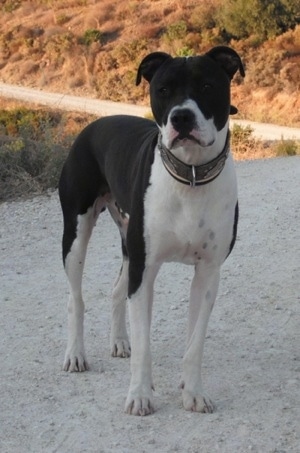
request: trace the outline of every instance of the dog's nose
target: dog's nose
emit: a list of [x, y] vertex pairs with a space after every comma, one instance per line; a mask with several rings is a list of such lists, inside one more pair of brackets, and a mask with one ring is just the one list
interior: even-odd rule
[[193, 112], [191, 110], [187, 109], [178, 109], [174, 110], [171, 116], [171, 123], [175, 130], [179, 132], [180, 133], [188, 133], [194, 128], [195, 124], [195, 116]]

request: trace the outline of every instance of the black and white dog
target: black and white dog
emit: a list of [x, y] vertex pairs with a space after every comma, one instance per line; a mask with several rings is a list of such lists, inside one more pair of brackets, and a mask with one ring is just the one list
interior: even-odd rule
[[[68, 308], [68, 343], [64, 364], [65, 371], [84, 371], [88, 368], [83, 339], [84, 303], [82, 297], [82, 277], [88, 242], [99, 214], [107, 208], [120, 231], [122, 243], [123, 261], [120, 275], [115, 285], [112, 297], [111, 352], [114, 357], [131, 357], [131, 380], [125, 408], [128, 414], [145, 415], [153, 412], [153, 386], [151, 369], [150, 330], [154, 281], [162, 262], [177, 261], [194, 266], [195, 272], [191, 287], [187, 342], [183, 363], [182, 388], [183, 404], [186, 411], [213, 412], [213, 404], [203, 389], [201, 379], [201, 363], [208, 320], [216, 298], [221, 265], [234, 247], [238, 218], [237, 186], [233, 161], [229, 151], [229, 115], [237, 110], [230, 105], [230, 82], [237, 70], [244, 77], [244, 69], [240, 58], [234, 50], [220, 45], [201, 56], [186, 58], [174, 58], [163, 52], [151, 53], [143, 59], [138, 69], [137, 84], [144, 78], [150, 83], [151, 105], [155, 121], [123, 115], [102, 118], [88, 125], [77, 138], [64, 165], [59, 186], [59, 192], [64, 217], [63, 258], [71, 293]], [[131, 329], [131, 348], [126, 330], [125, 315], [127, 296], [129, 300], [129, 317]]]

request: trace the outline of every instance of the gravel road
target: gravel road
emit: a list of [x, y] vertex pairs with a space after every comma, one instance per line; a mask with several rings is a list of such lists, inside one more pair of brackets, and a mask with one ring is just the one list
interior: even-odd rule
[[88, 453], [171, 452], [198, 453], [219, 452], [300, 453], [300, 312], [299, 308], [300, 202], [299, 193], [300, 157], [237, 162], [241, 214], [236, 248], [224, 265], [218, 299], [210, 320], [205, 349], [203, 377], [206, 388], [218, 406], [214, 414], [187, 413], [182, 407], [179, 383], [186, 331], [188, 291], [192, 268], [178, 264], [165, 264], [157, 280], [155, 295], [152, 344], [156, 413], [144, 418], [125, 415], [123, 409], [129, 378], [129, 359], [111, 359], [109, 351], [109, 302], [112, 285], [120, 266], [119, 236], [106, 213], [99, 220], [90, 245], [84, 281], [84, 291], [86, 303], [86, 348], [91, 368], [89, 372], [79, 374], [62, 372], [62, 365], [66, 341], [66, 306], [68, 289], [60, 258], [62, 222], [57, 192], [26, 201], [6, 202], [0, 205], [0, 277], [1, 285], [0, 352], [1, 356], [0, 387], [0, 453]]
[[[27, 102], [35, 103], [61, 109], [75, 111], [81, 111], [98, 115], [103, 116], [118, 114], [126, 114], [139, 116], [143, 117], [151, 111], [149, 107], [128, 104], [74, 96], [34, 89], [18, 86], [0, 83], [0, 97], [18, 99]], [[300, 128], [293, 128], [269, 124], [253, 122], [246, 120], [237, 120], [231, 119], [231, 124], [239, 124], [244, 127], [250, 125], [253, 129], [253, 136], [260, 139], [269, 140], [292, 139], [300, 140]]]

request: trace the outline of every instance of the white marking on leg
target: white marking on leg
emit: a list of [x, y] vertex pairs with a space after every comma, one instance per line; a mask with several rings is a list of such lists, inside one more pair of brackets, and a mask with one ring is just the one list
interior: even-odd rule
[[111, 353], [113, 357], [129, 357], [131, 352], [126, 326], [126, 305], [128, 290], [128, 268], [129, 264], [128, 259], [124, 259], [121, 272], [115, 284], [112, 296], [111, 326]]
[[63, 369], [66, 371], [84, 371], [88, 369], [88, 366], [85, 354], [83, 337], [84, 311], [84, 304], [82, 296], [82, 277], [88, 243], [98, 214], [99, 208], [96, 213], [95, 207], [90, 207], [86, 214], [78, 216], [77, 235], [72, 245], [71, 249], [66, 258], [65, 266], [65, 270], [68, 278], [70, 290], [70, 296], [68, 306], [68, 342]]
[[213, 268], [201, 263], [196, 266], [195, 273], [191, 288], [189, 316], [188, 341], [186, 352], [184, 356], [183, 363], [182, 392], [184, 409], [199, 412], [213, 412], [213, 404], [207, 394], [203, 391], [201, 375], [202, 359], [206, 332], [209, 319], [217, 294], [220, 273], [219, 268]]
[[129, 314], [131, 330], [131, 342], [132, 346], [131, 365], [131, 378], [129, 390], [125, 406], [125, 410], [128, 414], [145, 416], [154, 412], [152, 389], [153, 391], [151, 358], [150, 345], [150, 329], [152, 312], [153, 294], [153, 284], [159, 268], [159, 266], [144, 270], [143, 280], [141, 286], [129, 301]]

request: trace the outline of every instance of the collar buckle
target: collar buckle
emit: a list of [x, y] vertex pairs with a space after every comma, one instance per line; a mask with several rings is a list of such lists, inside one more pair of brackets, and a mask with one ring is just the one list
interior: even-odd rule
[[191, 180], [190, 185], [191, 187], [195, 187], [196, 185], [196, 172], [195, 167], [193, 164], [191, 169], [192, 171], [192, 182]]

